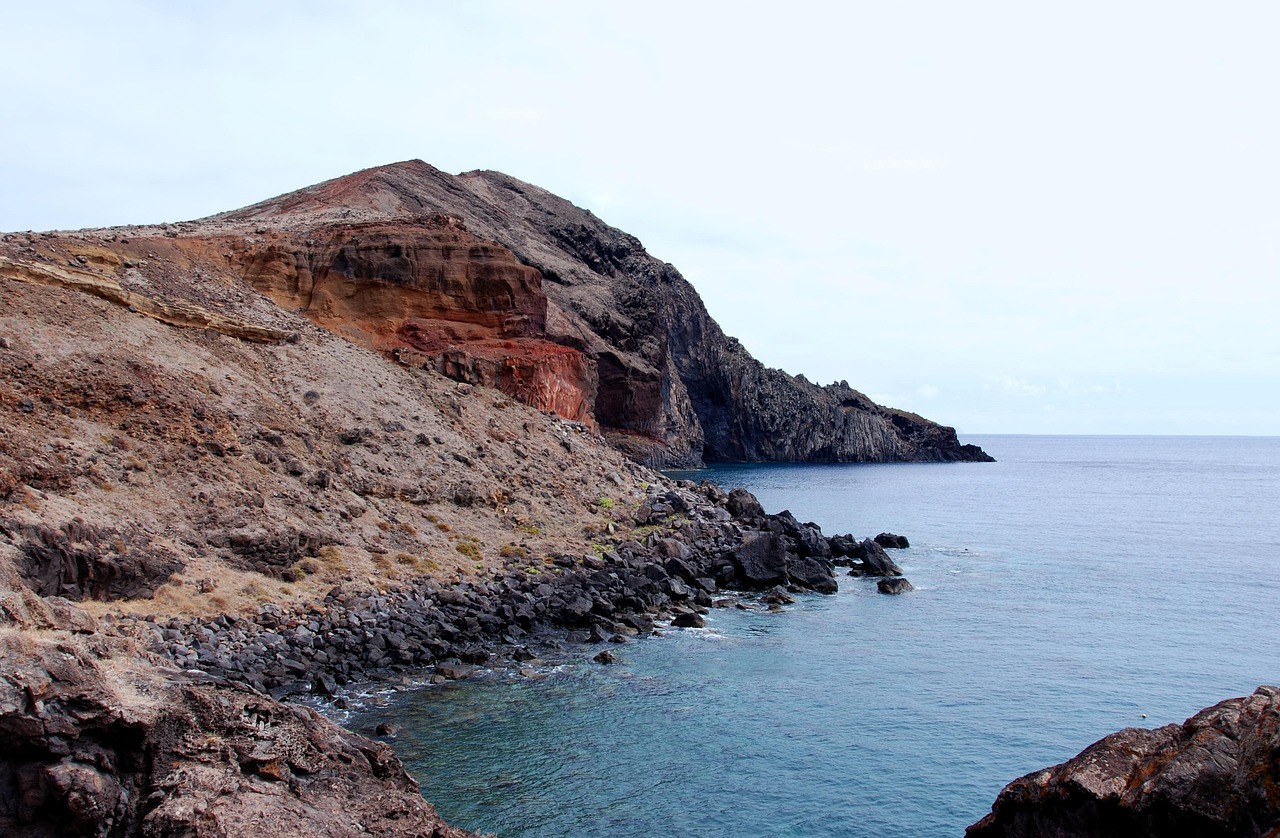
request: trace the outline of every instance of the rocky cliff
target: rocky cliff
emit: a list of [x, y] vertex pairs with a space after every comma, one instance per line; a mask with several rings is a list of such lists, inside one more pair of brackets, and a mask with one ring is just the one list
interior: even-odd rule
[[1202, 838], [1280, 835], [1280, 689], [1263, 685], [1252, 696], [1226, 700], [1195, 715], [1180, 726], [1172, 724], [1152, 730], [1130, 728], [1106, 737], [1065, 763], [1027, 775], [1009, 784], [999, 795], [990, 814], [966, 831], [967, 838], [1068, 838], [1100, 838], [1107, 836], [1195, 836]]
[[822, 387], [760, 364], [710, 317], [696, 292], [674, 267], [650, 256], [638, 240], [549, 192], [500, 173], [484, 171], [451, 176], [417, 160], [359, 172], [205, 221], [231, 224], [318, 226], [410, 220], [431, 212], [457, 219], [472, 236], [497, 243], [540, 273], [548, 303], [542, 338], [582, 353], [592, 366], [579, 391], [595, 387], [589, 410], [607, 437], [634, 458], [659, 467], [691, 466], [706, 461], [910, 461], [990, 459], [978, 448], [958, 443], [954, 431], [909, 413], [880, 406], [844, 383]]

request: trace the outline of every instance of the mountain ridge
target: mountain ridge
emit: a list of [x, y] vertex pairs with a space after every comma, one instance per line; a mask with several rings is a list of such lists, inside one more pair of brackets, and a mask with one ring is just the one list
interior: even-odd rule
[[693, 467], [708, 461], [778, 461], [853, 462], [990, 460], [979, 447], [960, 444], [953, 430], [906, 411], [880, 406], [843, 382], [823, 387], [759, 363], [715, 322], [696, 292], [675, 267], [650, 255], [636, 238], [545, 189], [491, 169], [450, 175], [418, 159], [363, 170], [194, 222], [254, 224], [408, 222], [431, 214], [455, 218], [472, 235], [498, 244], [541, 273], [548, 303], [545, 337], [552, 342], [578, 349], [595, 367], [593, 416], [608, 439], [637, 460], [656, 467]]

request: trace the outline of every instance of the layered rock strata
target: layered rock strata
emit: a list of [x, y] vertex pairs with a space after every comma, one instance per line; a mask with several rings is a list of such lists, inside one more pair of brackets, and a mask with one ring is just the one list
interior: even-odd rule
[[990, 459], [975, 446], [959, 444], [954, 431], [907, 412], [881, 407], [843, 382], [823, 387], [761, 364], [712, 320], [695, 291], [674, 267], [650, 256], [638, 240], [551, 193], [498, 172], [481, 171], [451, 176], [417, 160], [355, 173], [208, 220], [212, 222], [265, 225], [263, 230], [287, 223], [332, 224], [357, 220], [404, 220], [434, 211], [459, 219], [471, 234], [500, 244], [541, 273], [548, 300], [546, 338], [580, 350], [594, 363], [598, 381], [592, 411], [609, 440], [636, 458], [656, 467], [689, 467], [705, 461], [921, 461]]
[[1181, 725], [1172, 724], [1152, 730], [1131, 728], [1107, 736], [1067, 762], [1017, 779], [1000, 792], [990, 814], [966, 831], [967, 838], [986, 838], [1023, 836], [1039, 838], [1089, 838], [1107, 836], [1195, 836], [1203, 838], [1234, 836], [1272, 836], [1280, 834], [1280, 688], [1262, 685], [1252, 696], [1226, 700], [1193, 716]]

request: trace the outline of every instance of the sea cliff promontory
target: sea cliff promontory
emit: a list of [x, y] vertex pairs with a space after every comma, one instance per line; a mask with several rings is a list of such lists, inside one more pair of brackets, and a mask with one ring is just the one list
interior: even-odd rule
[[[535, 337], [582, 353], [587, 371], [575, 366], [559, 377], [575, 395], [583, 397], [605, 437], [636, 459], [654, 467], [681, 468], [716, 461], [886, 462], [898, 461], [982, 461], [990, 458], [976, 446], [960, 444], [953, 430], [908, 412], [880, 406], [843, 382], [823, 387], [759, 363], [712, 319], [695, 290], [673, 266], [650, 256], [638, 240], [548, 191], [498, 172], [478, 171], [454, 176], [416, 160], [362, 171], [200, 222], [196, 229], [254, 230], [273, 257], [250, 256], [244, 275], [288, 305], [300, 302], [280, 293], [282, 280], [304, 290], [317, 272], [316, 248], [333, 248], [339, 265], [321, 256], [320, 274], [409, 277], [420, 260], [403, 240], [365, 236], [357, 246], [341, 239], [348, 225], [419, 225], [425, 215], [436, 214], [540, 273], [547, 303], [538, 313], [510, 311], [512, 336]], [[399, 338], [442, 372], [514, 389], [516, 377], [490, 372], [494, 353], [480, 348], [481, 361], [472, 361], [474, 344], [465, 332], [431, 323], [402, 330]], [[488, 297], [519, 308], [520, 292]]]

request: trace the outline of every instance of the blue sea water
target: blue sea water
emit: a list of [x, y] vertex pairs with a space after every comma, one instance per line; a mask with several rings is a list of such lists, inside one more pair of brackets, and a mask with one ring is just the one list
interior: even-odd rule
[[1062, 761], [1112, 730], [1179, 722], [1204, 706], [1280, 680], [1280, 438], [968, 437], [998, 458], [995, 464], [783, 465], [721, 467], [690, 475], [753, 490], [770, 512], [786, 508], [830, 534], [907, 534], [913, 546], [894, 555], [918, 590], [898, 597], [879, 595], [870, 580], [845, 578], [836, 596], [807, 596], [781, 614], [716, 609], [704, 629], [679, 630], [614, 649], [623, 665], [606, 667], [572, 655], [537, 680], [499, 676], [439, 688], [392, 692], [348, 721], [358, 731], [390, 718], [401, 728], [393, 745], [444, 817], [462, 827], [507, 836], [955, 836], [987, 812], [1001, 786], [1023, 773]]

